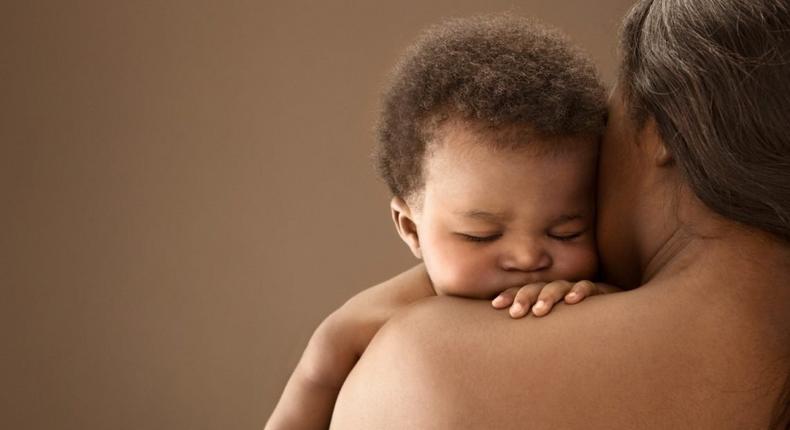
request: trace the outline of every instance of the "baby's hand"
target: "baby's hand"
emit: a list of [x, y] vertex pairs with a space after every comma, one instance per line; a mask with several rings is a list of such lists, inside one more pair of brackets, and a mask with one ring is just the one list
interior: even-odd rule
[[531, 308], [533, 315], [540, 317], [548, 314], [556, 303], [564, 299], [565, 303], [570, 304], [578, 303], [586, 297], [609, 292], [610, 288], [604, 284], [599, 285], [587, 280], [575, 282], [560, 280], [547, 283], [543, 282], [530, 284], [520, 287], [509, 288], [501, 293], [491, 302], [496, 309], [503, 309], [509, 306], [509, 313], [512, 318], [520, 318], [526, 315]]

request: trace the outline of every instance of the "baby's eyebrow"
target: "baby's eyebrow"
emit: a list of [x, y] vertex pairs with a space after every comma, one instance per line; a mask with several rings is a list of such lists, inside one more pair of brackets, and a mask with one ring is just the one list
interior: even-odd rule
[[579, 219], [583, 219], [583, 215], [579, 213], [574, 213], [572, 214], [565, 214], [558, 217], [553, 220], [552, 224], [559, 224], [572, 221]]
[[495, 222], [499, 222], [503, 221], [507, 216], [503, 213], [496, 213], [480, 210], [473, 209], [473, 210], [464, 211], [460, 211], [454, 212], [458, 215], [471, 218], [481, 219], [486, 221]]

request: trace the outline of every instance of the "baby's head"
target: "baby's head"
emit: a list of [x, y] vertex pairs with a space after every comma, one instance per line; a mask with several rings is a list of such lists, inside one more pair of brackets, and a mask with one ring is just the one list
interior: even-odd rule
[[379, 170], [393, 193], [392, 214], [398, 232], [416, 256], [423, 260], [437, 293], [489, 299], [504, 289], [537, 281], [591, 279], [597, 267], [594, 233], [595, 174], [598, 138], [605, 124], [605, 94], [591, 64], [558, 33], [524, 18], [497, 16], [455, 20], [430, 28], [405, 55], [397, 67], [385, 97], [379, 125], [379, 145], [376, 154]]

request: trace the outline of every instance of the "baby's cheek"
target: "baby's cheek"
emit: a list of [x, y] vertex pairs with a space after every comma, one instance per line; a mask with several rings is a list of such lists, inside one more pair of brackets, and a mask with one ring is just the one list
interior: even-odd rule
[[579, 250], [577, 265], [578, 274], [575, 278], [579, 279], [593, 279], [598, 271], [598, 254], [593, 246], [589, 246]]
[[559, 268], [561, 273], [558, 274], [559, 278], [571, 280], [594, 279], [596, 275], [598, 266], [598, 261], [597, 254], [593, 246], [579, 246], [579, 247], [566, 250], [562, 257], [562, 263]]
[[470, 297], [480, 296], [480, 290], [485, 286], [486, 276], [490, 271], [486, 266], [481, 255], [470, 255], [462, 249], [446, 249], [435, 255], [429, 271], [437, 291], [452, 295]]
[[467, 287], [468, 282], [470, 281], [469, 276], [468, 269], [462, 262], [457, 259], [447, 258], [439, 258], [433, 261], [433, 270], [431, 274], [432, 281], [438, 290], [447, 294], [458, 295], [463, 295], [462, 293]]

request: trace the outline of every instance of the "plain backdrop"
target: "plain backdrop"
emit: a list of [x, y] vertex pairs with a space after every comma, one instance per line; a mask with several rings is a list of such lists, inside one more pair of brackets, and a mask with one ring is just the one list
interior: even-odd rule
[[593, 57], [606, 81], [612, 83], [616, 69], [616, 32], [629, 0], [299, 1], [4, 1], [0, 4], [0, 328], [0, 427], [8, 429], [256, 429], [262, 428], [313, 329], [329, 313], [355, 293], [416, 263], [390, 226], [387, 190], [376, 176], [370, 161], [377, 101], [388, 70], [421, 28], [444, 17], [510, 10], [562, 28]]

